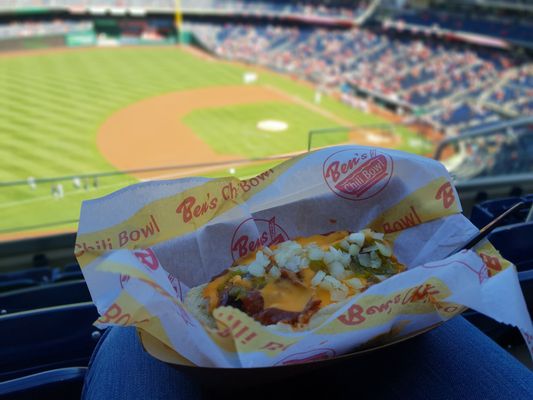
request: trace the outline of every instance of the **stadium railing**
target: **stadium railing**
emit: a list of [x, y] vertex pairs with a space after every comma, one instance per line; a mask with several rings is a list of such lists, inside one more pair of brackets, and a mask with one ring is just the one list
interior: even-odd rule
[[495, 132], [533, 124], [533, 116], [526, 116], [513, 119], [513, 120], [502, 121], [490, 126], [486, 127], [475, 128], [464, 131], [459, 136], [445, 138], [438, 146], [435, 152], [434, 158], [437, 160], [441, 160], [443, 151], [447, 146], [471, 138], [490, 136], [493, 132]]

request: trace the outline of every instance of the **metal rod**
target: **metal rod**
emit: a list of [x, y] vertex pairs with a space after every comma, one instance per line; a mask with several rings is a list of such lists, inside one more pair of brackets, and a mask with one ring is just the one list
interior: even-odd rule
[[506, 211], [497, 217], [484, 227], [477, 233], [464, 245], [459, 248], [452, 251], [452, 252], [446, 256], [449, 257], [461, 251], [466, 249], [470, 249], [491, 233], [491, 232], [503, 222], [504, 218], [512, 214], [517, 211], [524, 206], [525, 202], [518, 202]]

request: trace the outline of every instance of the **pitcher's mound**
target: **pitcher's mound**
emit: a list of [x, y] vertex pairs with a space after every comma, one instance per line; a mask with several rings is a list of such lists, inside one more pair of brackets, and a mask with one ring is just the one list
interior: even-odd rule
[[268, 119], [270, 120], [263, 120], [258, 122], [256, 127], [260, 130], [271, 132], [280, 132], [284, 131], [288, 129], [288, 125], [286, 122], [277, 120], [272, 120]]

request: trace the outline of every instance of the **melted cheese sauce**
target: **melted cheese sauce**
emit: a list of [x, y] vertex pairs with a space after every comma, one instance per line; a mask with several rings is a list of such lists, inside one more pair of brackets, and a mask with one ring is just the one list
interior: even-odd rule
[[218, 288], [224, 284], [227, 279], [226, 274], [216, 278], [212, 281], [205, 287], [203, 291], [203, 295], [208, 301], [208, 307], [210, 312], [217, 307], [218, 303]]
[[313, 296], [314, 289], [300, 285], [297, 285], [286, 279], [281, 279], [277, 281], [268, 283], [260, 292], [264, 300], [264, 308], [275, 308], [287, 311], [293, 311], [298, 312], [303, 311], [309, 301]]
[[[313, 243], [325, 250], [326, 249], [345, 238], [349, 233], [348, 231], [340, 231], [325, 235], [315, 235], [307, 237], [300, 237], [293, 240], [303, 246], [309, 245], [309, 244]], [[273, 245], [273, 249], [275, 248]]]
[[[321, 301], [320, 308], [325, 307], [333, 302], [331, 299], [329, 291], [318, 287], [311, 287], [311, 281], [316, 273], [308, 267], [299, 272], [303, 285], [299, 285], [287, 279], [280, 279], [268, 282], [260, 291], [264, 301], [264, 308], [276, 308], [287, 311], [303, 311], [310, 299], [317, 299]], [[304, 246], [313, 243], [324, 249], [339, 242], [348, 235], [348, 231], [340, 231], [327, 235], [316, 235], [304, 238], [296, 238], [294, 241]], [[218, 306], [218, 288], [222, 286], [228, 279], [226, 274], [216, 278], [206, 286], [203, 292], [204, 297], [208, 299], [210, 312]], [[249, 289], [251, 283], [238, 277], [231, 278], [232, 283]], [[255, 258], [255, 252], [237, 261], [236, 265], [245, 265], [251, 263]], [[354, 295], [357, 291], [350, 287], [348, 296]], [[366, 279], [360, 278], [364, 286], [366, 286]], [[350, 274], [345, 279], [353, 278], [356, 275]], [[272, 246], [271, 249], [275, 249], [278, 246]]]

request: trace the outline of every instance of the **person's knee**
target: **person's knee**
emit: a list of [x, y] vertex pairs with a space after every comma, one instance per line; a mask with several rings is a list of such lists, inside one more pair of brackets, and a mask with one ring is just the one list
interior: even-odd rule
[[180, 371], [154, 358], [144, 351], [135, 328], [113, 327], [106, 332], [93, 357], [85, 382], [82, 398], [99, 400], [141, 398], [161, 399], [176, 398], [193, 398], [198, 399], [203, 397], [203, 390], [198, 382]]

